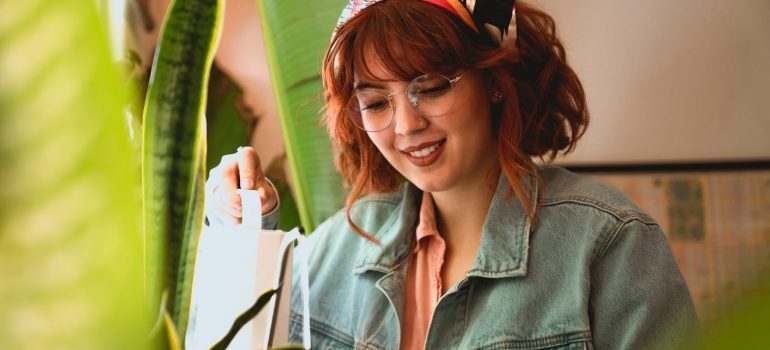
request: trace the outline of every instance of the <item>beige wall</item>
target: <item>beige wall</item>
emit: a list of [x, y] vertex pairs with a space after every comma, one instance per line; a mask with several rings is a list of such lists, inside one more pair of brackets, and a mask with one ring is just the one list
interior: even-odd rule
[[715, 0], [637, 1], [586, 0], [580, 1], [554, 0], [533, 0], [555, 17], [560, 32], [567, 45], [569, 58], [584, 83], [593, 120], [586, 135], [576, 152], [565, 161], [575, 163], [711, 161], [759, 159], [770, 160], [770, 0], [719, 1]]

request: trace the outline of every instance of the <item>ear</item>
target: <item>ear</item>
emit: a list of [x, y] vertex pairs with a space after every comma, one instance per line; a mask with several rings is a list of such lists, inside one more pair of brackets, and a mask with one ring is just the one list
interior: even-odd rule
[[496, 104], [502, 102], [502, 94], [500, 86], [498, 82], [491, 75], [487, 75], [487, 89], [489, 98], [491, 103]]

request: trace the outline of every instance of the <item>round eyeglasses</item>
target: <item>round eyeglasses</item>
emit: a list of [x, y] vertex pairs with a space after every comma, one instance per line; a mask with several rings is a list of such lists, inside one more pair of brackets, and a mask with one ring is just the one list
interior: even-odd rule
[[426, 74], [413, 79], [408, 85], [405, 91], [394, 92], [387, 95], [370, 88], [364, 88], [354, 94], [349, 104], [356, 126], [368, 132], [377, 132], [388, 128], [393, 121], [395, 114], [395, 110], [393, 96], [400, 93], [406, 93], [409, 104], [422, 115], [429, 118], [441, 116], [452, 108], [455, 101], [455, 93], [454, 84], [460, 80], [465, 72], [453, 78], [449, 78], [443, 75], [435, 74]]

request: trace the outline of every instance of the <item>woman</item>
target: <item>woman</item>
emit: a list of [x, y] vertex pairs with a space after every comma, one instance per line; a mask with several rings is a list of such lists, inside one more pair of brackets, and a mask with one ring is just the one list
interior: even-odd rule
[[[315, 248], [311, 260], [311, 311], [313, 346], [322, 349], [489, 349], [596, 348], [600, 349], [679, 348], [685, 336], [697, 331], [697, 321], [688, 291], [659, 226], [614, 189], [556, 167], [538, 167], [531, 158], [552, 159], [559, 151], [570, 152], [589, 123], [582, 86], [567, 62], [551, 18], [533, 7], [511, 1], [405, 0], [352, 1], [344, 10], [324, 59], [322, 74], [326, 100], [326, 125], [337, 150], [337, 166], [351, 190], [345, 208], [322, 224], [309, 238]], [[262, 174], [254, 150], [246, 148], [224, 159], [209, 178], [209, 219], [238, 222], [241, 213], [235, 188], [257, 188], [262, 192], [265, 214], [274, 218], [277, 196]], [[292, 315], [292, 339], [301, 340], [301, 304], [297, 302]]]

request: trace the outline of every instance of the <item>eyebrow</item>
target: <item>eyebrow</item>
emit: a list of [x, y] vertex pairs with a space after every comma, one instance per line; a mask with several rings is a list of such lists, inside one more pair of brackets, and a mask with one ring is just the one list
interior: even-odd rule
[[356, 83], [354, 87], [354, 91], [358, 91], [366, 89], [376, 89], [385, 90], [386, 88], [384, 85], [375, 83], [367, 82], [358, 82], [360, 83]]

